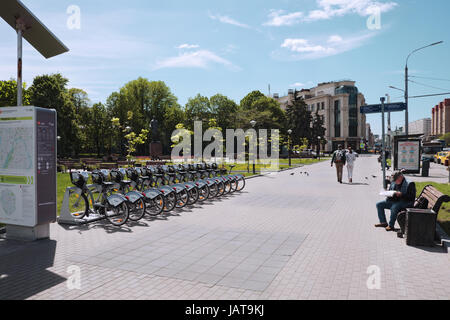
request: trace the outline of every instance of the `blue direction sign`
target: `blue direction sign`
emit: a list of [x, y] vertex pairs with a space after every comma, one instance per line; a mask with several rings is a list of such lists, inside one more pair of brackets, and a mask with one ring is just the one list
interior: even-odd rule
[[[405, 111], [406, 109], [406, 103], [389, 103], [384, 105], [385, 109], [385, 112], [398, 112]], [[382, 111], [382, 107], [381, 103], [376, 105], [372, 105], [362, 106], [360, 111], [362, 114], [366, 114], [381, 113]]]

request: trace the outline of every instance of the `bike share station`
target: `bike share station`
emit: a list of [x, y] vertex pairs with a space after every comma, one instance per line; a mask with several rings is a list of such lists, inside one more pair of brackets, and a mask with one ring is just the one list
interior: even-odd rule
[[50, 232], [50, 223], [56, 222], [57, 200], [56, 176], [57, 166], [57, 115], [55, 110], [46, 109], [29, 106], [22, 106], [22, 39], [24, 38], [40, 53], [47, 59], [68, 51], [67, 47], [61, 42], [18, 0], [1, 0], [0, 5], [0, 15], [17, 33], [17, 107], [0, 108], [0, 223], [6, 224], [6, 239], [30, 241], [49, 238]]

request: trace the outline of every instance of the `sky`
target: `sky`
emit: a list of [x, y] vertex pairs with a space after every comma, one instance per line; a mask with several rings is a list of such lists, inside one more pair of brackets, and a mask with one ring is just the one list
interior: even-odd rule
[[[238, 102], [248, 93], [256, 89], [268, 95], [269, 83], [272, 93], [286, 94], [289, 89], [309, 88], [323, 82], [352, 78], [369, 105], [379, 103], [380, 97], [389, 94], [392, 102], [401, 102], [403, 93], [388, 87], [393, 86], [404, 89], [404, 68], [407, 55], [414, 49], [439, 41], [444, 43], [415, 53], [409, 60], [411, 96], [450, 92], [450, 32], [448, 28], [449, 0], [420, 1], [416, 0], [238, 0], [219, 1], [215, 0], [116, 1], [60, 0], [22, 0], [25, 5], [70, 49], [68, 53], [46, 60], [27, 43], [24, 44], [23, 76], [28, 85], [36, 75], [60, 72], [70, 80], [69, 86], [83, 89], [88, 93], [92, 103], [105, 102], [108, 96], [126, 83], [139, 77], [164, 81], [178, 98], [181, 105], [199, 93], [206, 96], [221, 93]], [[5, 21], [0, 21], [0, 80], [8, 80], [16, 77], [16, 34]], [[410, 100], [410, 121], [431, 117], [431, 109], [450, 95]], [[381, 133], [381, 115], [369, 115], [367, 119], [376, 135]], [[404, 126], [404, 113], [392, 114], [392, 127]]]

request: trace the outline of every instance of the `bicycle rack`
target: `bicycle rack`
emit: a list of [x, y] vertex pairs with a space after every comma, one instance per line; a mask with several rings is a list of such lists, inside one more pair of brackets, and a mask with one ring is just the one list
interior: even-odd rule
[[[82, 225], [98, 221], [106, 219], [105, 217], [95, 213], [90, 212], [89, 217], [86, 217], [79, 219], [76, 218], [71, 215], [69, 207], [69, 199], [71, 194], [76, 193], [81, 196], [81, 189], [76, 187], [67, 187], [65, 193], [62, 205], [60, 212], [60, 215], [57, 220], [59, 224], [72, 225]], [[98, 186], [92, 185], [88, 185], [88, 189], [94, 189], [99, 192]], [[92, 211], [92, 204], [90, 204], [90, 208]], [[90, 198], [88, 200], [90, 203]]]

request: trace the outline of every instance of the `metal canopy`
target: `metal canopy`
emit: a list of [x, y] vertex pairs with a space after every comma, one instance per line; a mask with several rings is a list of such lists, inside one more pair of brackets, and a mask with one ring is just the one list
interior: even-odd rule
[[29, 10], [18, 0], [0, 0], [0, 16], [15, 30], [17, 30], [17, 24], [19, 19], [24, 24], [23, 37], [39, 52], [47, 59], [69, 51], [69, 50], [45, 25]]

